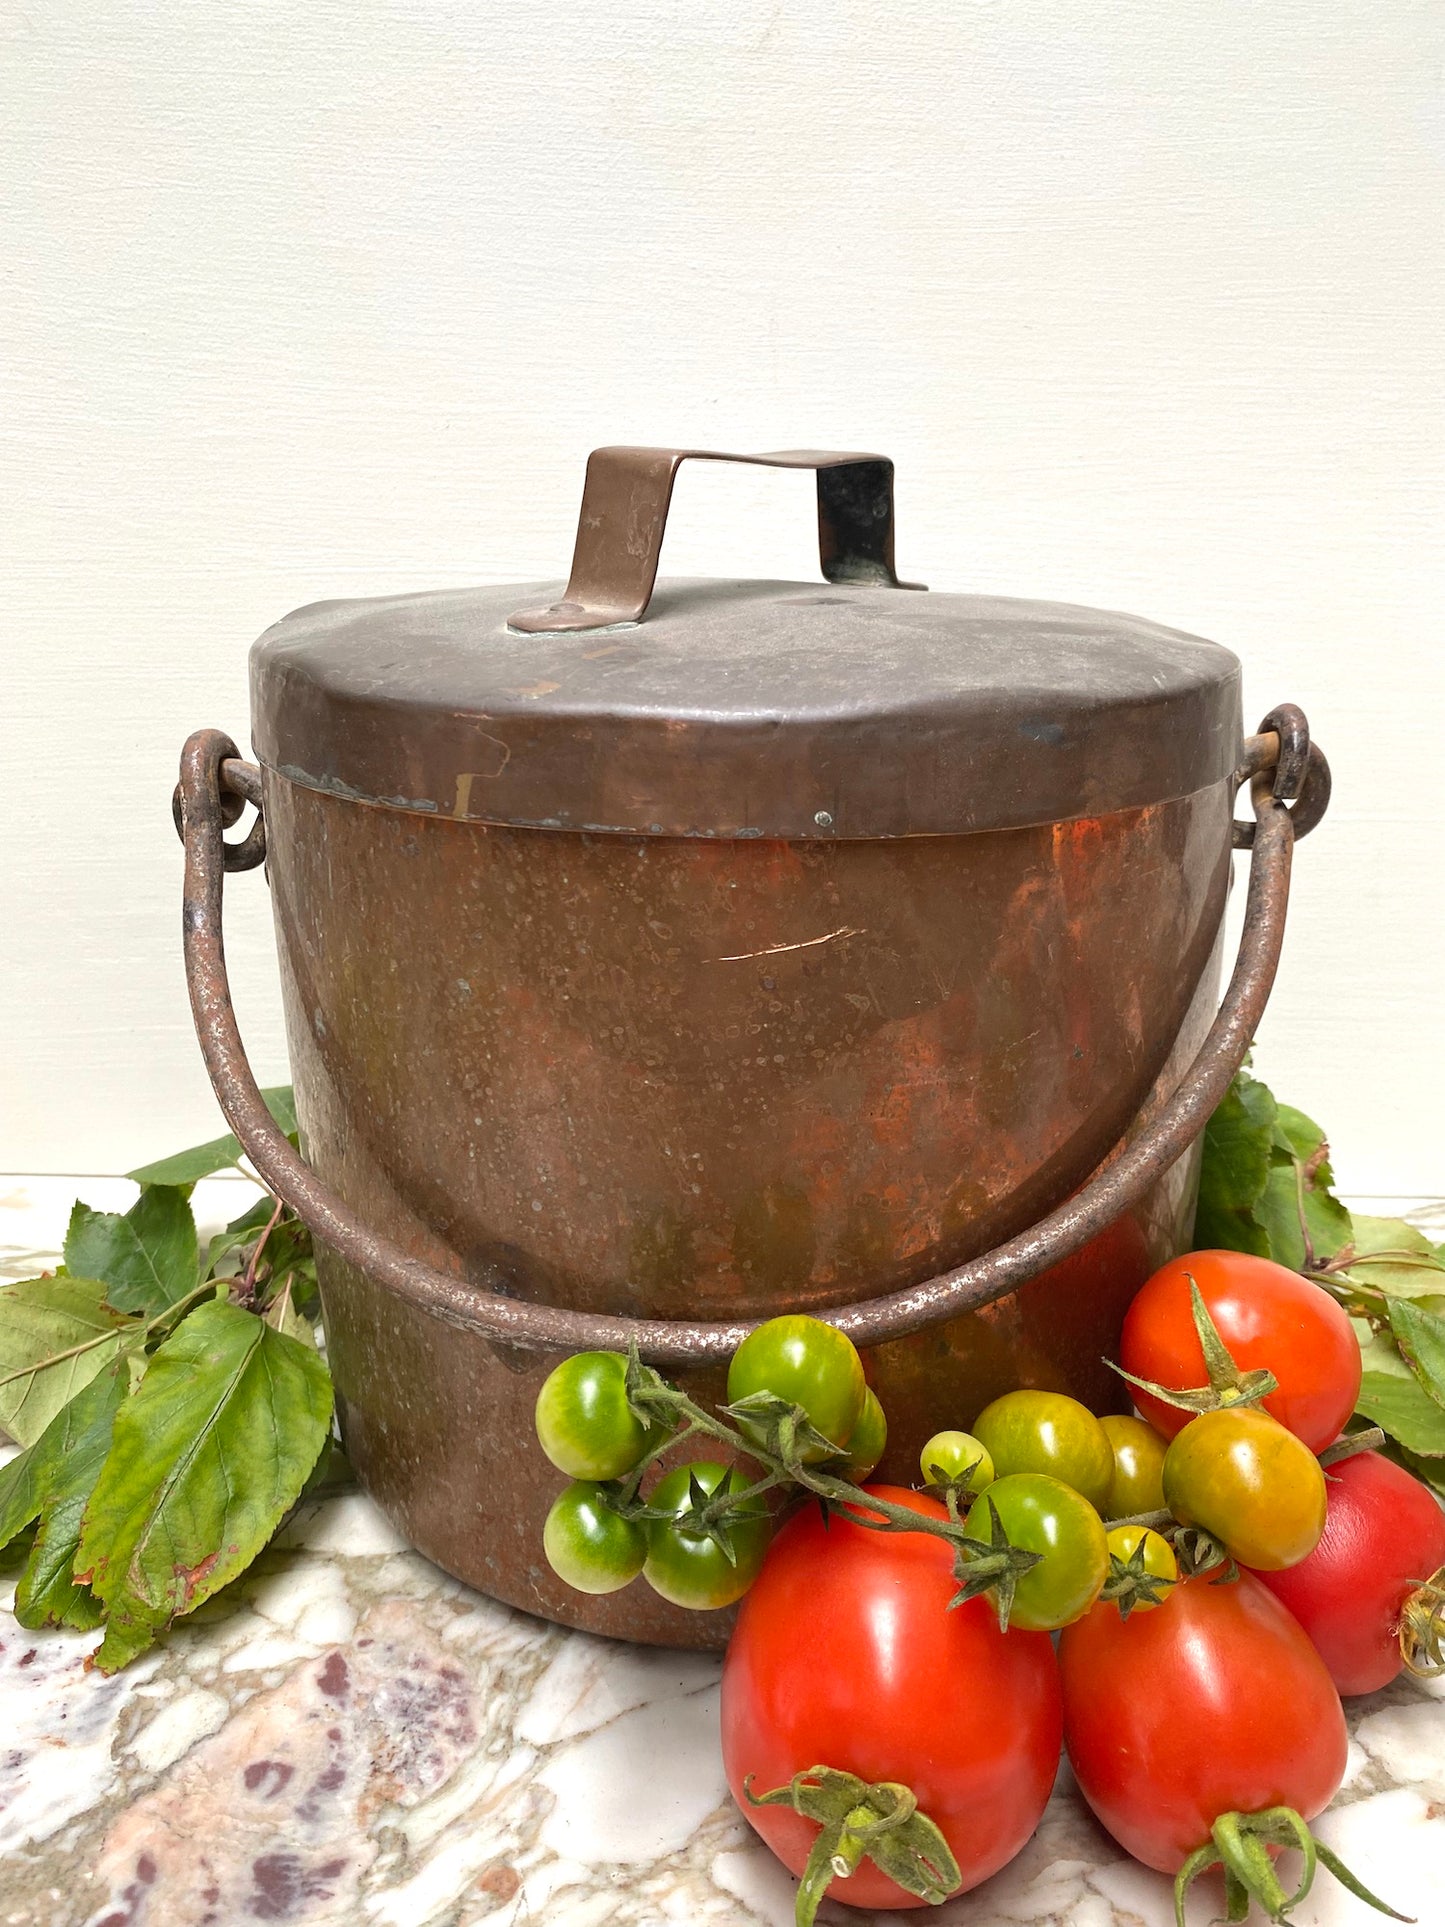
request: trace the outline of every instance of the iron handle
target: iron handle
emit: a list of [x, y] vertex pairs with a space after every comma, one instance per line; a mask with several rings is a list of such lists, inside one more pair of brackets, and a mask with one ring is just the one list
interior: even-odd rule
[[[221, 902], [229, 848], [223, 837], [228, 795], [258, 799], [258, 771], [241, 761], [234, 742], [217, 730], [192, 735], [181, 756], [178, 819], [185, 848], [183, 940], [188, 988], [201, 1050], [223, 1112], [262, 1179], [324, 1243], [396, 1295], [459, 1328], [536, 1350], [625, 1349], [634, 1342], [644, 1358], [661, 1365], [726, 1359], [757, 1321], [693, 1322], [615, 1317], [515, 1299], [505, 1274], [491, 1266], [466, 1277], [428, 1265], [364, 1226], [304, 1162], [270, 1117], [249, 1066], [233, 1010], [224, 957]], [[1224, 999], [1201, 1049], [1175, 1091], [1138, 1138], [1110, 1154], [1079, 1191], [1035, 1225], [990, 1251], [921, 1284], [830, 1310], [828, 1320], [865, 1346], [900, 1337], [991, 1303], [1078, 1250], [1140, 1199], [1150, 1185], [1186, 1151], [1219, 1103], [1245, 1057], [1273, 983], [1283, 939], [1295, 829], [1287, 803], [1273, 789], [1280, 744], [1304, 718], [1295, 711], [1274, 713], [1277, 728], [1247, 742], [1240, 775], [1249, 782], [1255, 817], [1242, 942]], [[1304, 775], [1301, 805], [1310, 792]]]
[[589, 455], [570, 578], [562, 602], [511, 614], [508, 626], [527, 633], [577, 632], [642, 620], [652, 594], [677, 470], [685, 459], [816, 470], [820, 559], [823, 576], [830, 582], [909, 588], [924, 586], [899, 582], [894, 565], [893, 462], [880, 455], [796, 449], [747, 456], [700, 449], [665, 449], [619, 446], [597, 449]]

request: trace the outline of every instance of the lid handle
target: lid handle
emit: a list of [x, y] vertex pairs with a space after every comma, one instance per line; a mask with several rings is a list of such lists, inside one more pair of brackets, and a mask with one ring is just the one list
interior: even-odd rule
[[831, 582], [907, 588], [924, 586], [900, 582], [894, 568], [893, 462], [876, 454], [793, 449], [745, 456], [708, 450], [616, 446], [597, 449], [589, 456], [571, 573], [564, 599], [547, 607], [517, 611], [509, 619], [510, 628], [529, 633], [584, 631], [641, 620], [652, 595], [677, 468], [686, 459], [816, 470], [820, 558], [823, 576]]

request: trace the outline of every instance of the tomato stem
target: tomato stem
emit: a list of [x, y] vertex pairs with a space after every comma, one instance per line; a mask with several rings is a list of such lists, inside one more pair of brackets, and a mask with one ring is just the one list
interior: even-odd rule
[[1241, 1372], [1220, 1335], [1193, 1276], [1185, 1272], [1190, 1288], [1193, 1320], [1202, 1351], [1208, 1382], [1205, 1386], [1188, 1389], [1168, 1387], [1137, 1376], [1109, 1360], [1103, 1362], [1133, 1386], [1170, 1405], [1196, 1414], [1242, 1405], [1255, 1405], [1279, 1389], [1276, 1375], [1264, 1368]]
[[[1190, 1886], [1199, 1875], [1216, 1866], [1224, 1869], [1228, 1921], [1244, 1921], [1251, 1899], [1258, 1902], [1272, 1922], [1284, 1922], [1311, 1888], [1318, 1864], [1323, 1864], [1350, 1892], [1381, 1913], [1399, 1921], [1411, 1921], [1369, 1891], [1331, 1850], [1314, 1838], [1302, 1816], [1294, 1809], [1283, 1805], [1251, 1813], [1231, 1812], [1218, 1816], [1211, 1830], [1211, 1840], [1191, 1854], [1181, 1867], [1175, 1881], [1175, 1927], [1185, 1927], [1185, 1901]], [[1299, 1880], [1293, 1892], [1285, 1892], [1269, 1849], [1297, 1849], [1304, 1859]]]
[[723, 1489], [707, 1503], [701, 1514], [702, 1521], [708, 1525], [726, 1522], [729, 1513], [739, 1512], [756, 1496], [783, 1483], [783, 1474], [770, 1471], [765, 1477], [749, 1485], [732, 1490]]
[[1109, 1529], [1124, 1526], [1141, 1526], [1157, 1530], [1168, 1527], [1175, 1523], [1172, 1513], [1166, 1508], [1157, 1509], [1116, 1518], [1111, 1516], [1105, 1519], [1105, 1523]]
[[[712, 1414], [669, 1385], [666, 1389], [673, 1413], [688, 1420], [687, 1431], [679, 1436], [703, 1432], [755, 1461], [769, 1473], [767, 1484], [794, 1483], [844, 1509], [851, 1522], [878, 1530], [925, 1531], [957, 1545], [961, 1531], [950, 1522], [931, 1518], [878, 1496], [803, 1461], [791, 1450], [781, 1455]], [[744, 1496], [740, 1492], [726, 1496], [736, 1502]]]
[[1370, 1426], [1356, 1432], [1342, 1435], [1317, 1455], [1321, 1468], [1328, 1468], [1359, 1453], [1378, 1450], [1386, 1444], [1384, 1431], [1379, 1426]]
[[788, 1784], [760, 1795], [752, 1793], [751, 1775], [744, 1782], [744, 1796], [750, 1806], [786, 1806], [820, 1825], [801, 1878], [795, 1905], [795, 1927], [812, 1927], [817, 1908], [833, 1880], [848, 1878], [866, 1857], [906, 1892], [936, 1906], [961, 1886], [961, 1872], [941, 1829], [918, 1808], [916, 1796], [905, 1784], [888, 1782], [870, 1783], [839, 1769], [820, 1764], [797, 1774]]
[[1399, 1637], [1402, 1656], [1406, 1668], [1417, 1677], [1435, 1677], [1445, 1673], [1445, 1566], [1441, 1566], [1430, 1578], [1416, 1583], [1403, 1608]]
[[645, 1519], [653, 1515], [638, 1495], [644, 1473], [655, 1461], [674, 1446], [683, 1443], [699, 1429], [694, 1423], [678, 1431], [665, 1431], [630, 1472], [613, 1486], [604, 1488], [604, 1495], [610, 1508], [624, 1518]]
[[679, 1440], [702, 1432], [762, 1466], [766, 1477], [745, 1490], [718, 1493], [700, 1515], [714, 1531], [723, 1529], [731, 1512], [742, 1508], [756, 1493], [783, 1484], [804, 1488], [856, 1526], [883, 1532], [921, 1532], [944, 1540], [955, 1553], [955, 1573], [962, 1589], [955, 1604], [983, 1590], [994, 1590], [1004, 1630], [1017, 1579], [1042, 1556], [1011, 1545], [996, 1515], [990, 1544], [969, 1538], [953, 1504], [943, 1520], [871, 1493], [801, 1456], [809, 1446], [825, 1447], [842, 1457], [842, 1449], [815, 1432], [802, 1410], [759, 1395], [728, 1410], [735, 1413], [746, 1408], [749, 1430], [745, 1432], [702, 1407], [638, 1359], [634, 1351], [628, 1363], [628, 1401], [639, 1418], [674, 1430], [635, 1470], [613, 1504], [625, 1516], [652, 1517], [637, 1497], [637, 1486], [646, 1464]]

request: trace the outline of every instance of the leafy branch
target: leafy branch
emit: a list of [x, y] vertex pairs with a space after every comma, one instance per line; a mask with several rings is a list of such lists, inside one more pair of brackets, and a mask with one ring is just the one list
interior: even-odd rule
[[[0, 1547], [31, 1534], [14, 1604], [25, 1627], [106, 1628], [94, 1663], [111, 1672], [148, 1647], [174, 1617], [190, 1611], [249, 1566], [327, 1461], [334, 1403], [330, 1378], [315, 1339], [319, 1301], [309, 1233], [269, 1195], [213, 1238], [203, 1261], [189, 1194], [196, 1180], [240, 1162], [240, 1145], [228, 1136], [134, 1172], [140, 1195], [125, 1215], [74, 1206], [59, 1271], [0, 1289], [0, 1424], [24, 1449], [0, 1470]], [[278, 1123], [295, 1132], [291, 1093], [265, 1093]]]

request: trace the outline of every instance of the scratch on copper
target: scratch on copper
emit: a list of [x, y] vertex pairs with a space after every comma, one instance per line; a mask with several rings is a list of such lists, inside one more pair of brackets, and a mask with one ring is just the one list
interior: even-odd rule
[[843, 925], [837, 930], [815, 938], [794, 943], [778, 944], [751, 952], [719, 957], [710, 961], [742, 961], [812, 948], [840, 939], [863, 935], [867, 931]]

